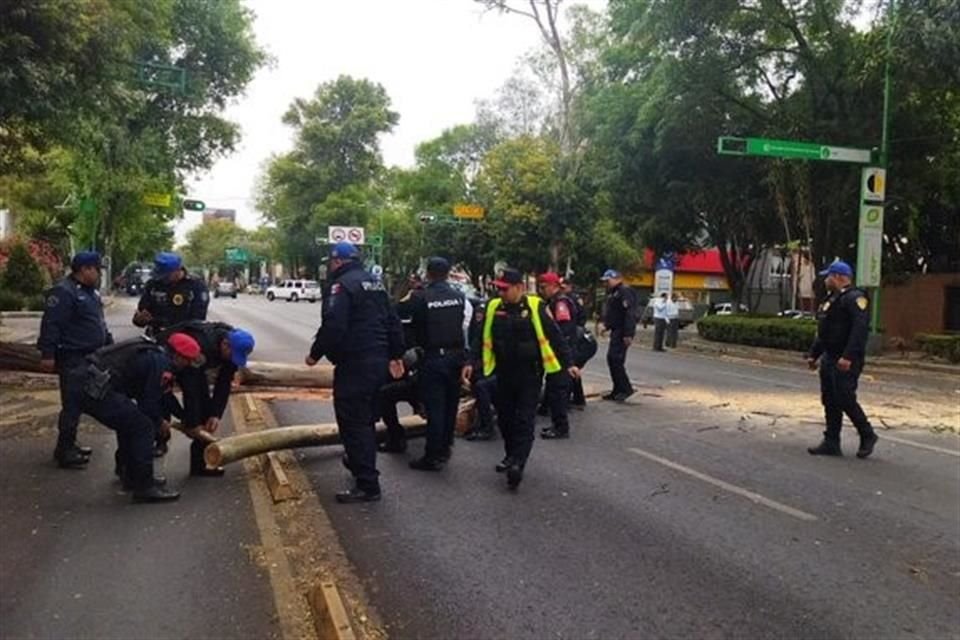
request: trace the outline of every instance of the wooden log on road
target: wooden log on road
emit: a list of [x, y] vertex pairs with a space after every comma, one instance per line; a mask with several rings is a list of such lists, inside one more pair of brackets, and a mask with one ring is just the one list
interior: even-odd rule
[[35, 345], [26, 343], [0, 342], [0, 370], [17, 371], [36, 373], [50, 373], [42, 369], [41, 364], [41, 354]]
[[333, 366], [328, 364], [319, 364], [313, 367], [309, 367], [304, 364], [289, 364], [254, 361], [250, 361], [247, 367], [242, 368], [238, 374], [238, 381], [241, 386], [266, 387], [276, 387], [333, 388]]
[[[208, 467], [219, 467], [252, 456], [278, 450], [314, 446], [334, 445], [341, 443], [336, 422], [310, 425], [297, 425], [264, 430], [227, 437], [207, 446], [204, 452], [205, 461]], [[399, 419], [401, 424], [407, 432], [408, 437], [419, 434], [425, 429], [426, 421], [419, 416], [410, 416]], [[386, 426], [382, 423], [377, 423], [377, 434], [386, 434]]]

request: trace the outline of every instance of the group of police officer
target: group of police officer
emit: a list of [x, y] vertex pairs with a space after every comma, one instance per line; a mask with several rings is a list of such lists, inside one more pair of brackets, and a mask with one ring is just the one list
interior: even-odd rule
[[[165, 477], [154, 475], [153, 457], [165, 454], [173, 416], [179, 418], [182, 430], [191, 438], [190, 474], [196, 476], [221, 476], [224, 470], [207, 468], [203, 460], [203, 450], [217, 429], [227, 404], [232, 378], [238, 367], [244, 366], [255, 342], [251, 334], [223, 323], [205, 322], [209, 297], [205, 283], [187, 273], [178, 254], [161, 253], [155, 258], [154, 277], [147, 284], [132, 322], [146, 331], [144, 335], [115, 343], [106, 325], [98, 285], [102, 260], [96, 252], [80, 252], [72, 258], [70, 274], [46, 292], [46, 306], [37, 343], [43, 368], [59, 374], [61, 403], [54, 459], [60, 468], [85, 469], [93, 450], [77, 443], [78, 424], [82, 413], [89, 415], [117, 433], [116, 472], [135, 502], [164, 502], [178, 499], [180, 493], [167, 487]], [[206, 379], [209, 371], [217, 371], [212, 396]], [[182, 407], [172, 392], [175, 380], [183, 393]]]
[[[596, 341], [586, 328], [586, 310], [561, 277], [549, 271], [538, 278], [541, 297], [527, 293], [527, 280], [518, 269], [504, 268], [492, 283], [499, 294], [476, 309], [448, 280], [452, 265], [445, 258], [433, 257], [426, 264], [426, 283], [415, 282], [409, 295], [394, 308], [382, 281], [364, 268], [358, 248], [344, 241], [331, 246], [322, 309], [322, 321], [305, 361], [311, 367], [324, 357], [334, 364], [334, 408], [345, 452], [343, 462], [355, 479], [354, 487], [335, 496], [341, 504], [380, 500], [375, 421], [383, 414], [390, 429], [382, 451], [404, 452], [407, 443], [394, 409], [390, 420], [383, 409], [384, 391], [416, 374], [416, 380], [390, 399], [405, 399], [427, 417], [426, 444], [422, 456], [409, 462], [412, 470], [441, 471], [451, 457], [461, 389], [472, 387], [479, 401], [492, 399], [506, 452], [495, 471], [505, 473], [510, 490], [520, 485], [534, 442], [534, 424], [539, 402], [551, 417], [551, 425], [540, 433], [545, 440], [569, 438], [568, 408], [585, 404], [579, 370], [596, 350]], [[98, 285], [102, 260], [96, 252], [80, 252], [71, 261], [71, 273], [48, 291], [38, 344], [44, 369], [60, 374], [61, 409], [54, 459], [61, 468], [85, 468], [93, 450], [76, 442], [80, 414], [87, 413], [117, 433], [116, 471], [136, 502], [170, 501], [179, 497], [153, 469], [153, 456], [164, 454], [173, 416], [179, 418], [182, 430], [191, 438], [190, 475], [220, 476], [224, 470], [207, 468], [202, 452], [220, 425], [236, 368], [244, 366], [255, 342], [251, 334], [226, 324], [206, 322], [209, 295], [205, 284], [188, 273], [176, 253], [157, 254], [153, 279], [148, 283], [132, 320], [146, 335], [115, 343], [105, 323]], [[812, 368], [819, 364], [826, 428], [822, 443], [808, 450], [815, 455], [841, 455], [840, 434], [844, 413], [860, 433], [859, 458], [870, 456], [878, 439], [856, 398], [857, 381], [865, 363], [868, 298], [851, 284], [852, 268], [838, 261], [823, 272], [830, 295], [819, 309], [817, 339], [807, 357]], [[610, 337], [607, 360], [614, 388], [603, 398], [623, 403], [634, 391], [624, 366], [634, 336], [637, 318], [637, 297], [617, 270], [602, 274], [608, 290], [602, 321]], [[489, 439], [492, 420], [480, 406], [479, 439]], [[183, 393], [182, 407], [172, 393], [175, 380]], [[217, 371], [211, 394], [207, 373]]]

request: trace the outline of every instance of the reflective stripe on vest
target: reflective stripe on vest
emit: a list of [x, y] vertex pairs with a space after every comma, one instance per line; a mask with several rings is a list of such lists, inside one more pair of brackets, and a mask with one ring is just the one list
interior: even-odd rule
[[[560, 364], [544, 332], [542, 323], [539, 313], [539, 308], [542, 301], [538, 296], [526, 295], [526, 299], [531, 312], [531, 317], [541, 356], [544, 371], [549, 374], [555, 373], [561, 370]], [[488, 302], [484, 324], [482, 340], [482, 357], [484, 376], [490, 376], [496, 368], [496, 360], [493, 348], [493, 336], [492, 332], [493, 320], [496, 310], [502, 305], [502, 299], [498, 297]]]

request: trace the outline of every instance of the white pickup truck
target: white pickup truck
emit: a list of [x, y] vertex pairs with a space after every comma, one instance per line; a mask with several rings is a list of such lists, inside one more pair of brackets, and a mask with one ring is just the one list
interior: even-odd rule
[[281, 299], [291, 302], [296, 302], [300, 300], [307, 300], [312, 303], [321, 299], [321, 291], [318, 283], [312, 280], [294, 279], [288, 279], [267, 288], [266, 293], [266, 297], [268, 301], [273, 301], [277, 299]]

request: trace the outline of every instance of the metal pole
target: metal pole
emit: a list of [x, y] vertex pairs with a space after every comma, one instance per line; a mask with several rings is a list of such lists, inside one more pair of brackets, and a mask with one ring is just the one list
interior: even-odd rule
[[[889, 159], [889, 138], [890, 106], [892, 89], [891, 64], [892, 58], [893, 36], [896, 19], [896, 7], [895, 0], [889, 0], [888, 9], [888, 18], [884, 80], [882, 126], [880, 154], [880, 163], [882, 168], [888, 169]], [[873, 291], [871, 322], [871, 331], [879, 334], [880, 324], [880, 300], [882, 287], [878, 286]], [[889, 173], [887, 173], [887, 180], [889, 183]]]

